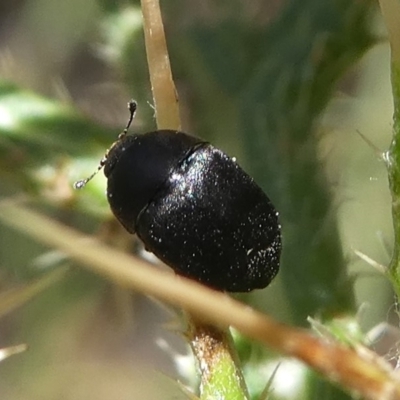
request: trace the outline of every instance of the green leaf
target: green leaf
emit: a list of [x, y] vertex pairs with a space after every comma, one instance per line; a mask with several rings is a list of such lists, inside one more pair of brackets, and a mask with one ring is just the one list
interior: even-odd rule
[[336, 220], [336, 211], [318, 151], [319, 142], [316, 134], [318, 118], [333, 94], [338, 80], [375, 42], [369, 28], [373, 3], [369, 2], [327, 0], [319, 2], [309, 1], [290, 1], [281, 15], [270, 28], [264, 44], [264, 59], [257, 64], [242, 97], [240, 119], [243, 142], [247, 150], [249, 171], [268, 193], [280, 212], [283, 230], [284, 244], [280, 275], [293, 310], [293, 317], [296, 323], [304, 325], [307, 317], [322, 312], [326, 317], [341, 312], [354, 312], [353, 284], [346, 276], [346, 260], [343, 253]]

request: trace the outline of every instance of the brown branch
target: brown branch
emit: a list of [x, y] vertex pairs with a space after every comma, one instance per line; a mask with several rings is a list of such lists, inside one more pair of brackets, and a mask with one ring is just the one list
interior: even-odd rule
[[362, 356], [354, 350], [344, 347], [339, 344], [318, 339], [305, 330], [293, 328], [280, 323], [231, 298], [227, 295], [210, 289], [190, 280], [175, 275], [167, 271], [163, 271], [141, 260], [120, 252], [95, 239], [90, 238], [47, 217], [11, 202], [3, 201], [0, 205], [0, 220], [12, 227], [51, 247], [62, 251], [89, 269], [125, 287], [137, 290], [166, 302], [180, 307], [212, 324], [226, 328], [230, 326], [280, 352], [300, 359], [330, 380], [338, 383], [348, 390], [371, 400], [400, 400], [400, 382], [396, 374], [383, 364]]
[[177, 94], [175, 88], [172, 76], [161, 14], [158, 0], [141, 0], [144, 26], [145, 40], [147, 57], [157, 122], [158, 129], [168, 129], [179, 130], [181, 127]]

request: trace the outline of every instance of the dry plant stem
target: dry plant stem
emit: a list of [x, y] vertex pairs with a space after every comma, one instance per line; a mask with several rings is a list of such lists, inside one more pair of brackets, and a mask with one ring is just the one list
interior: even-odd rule
[[236, 354], [233, 346], [233, 342], [229, 330], [223, 330], [199, 320], [195, 318], [189, 318], [189, 324], [188, 337], [192, 350], [196, 357], [201, 374], [200, 399], [220, 399], [241, 400], [250, 399], [241, 370], [238, 364], [239, 360], [231, 356]]
[[284, 354], [298, 358], [332, 381], [339, 383], [343, 388], [372, 400], [400, 400], [400, 382], [397, 376], [388, 368], [369, 359], [364, 358], [354, 350], [342, 346], [336, 343], [324, 341], [312, 336], [307, 331], [283, 325], [222, 293], [214, 291], [195, 282], [178, 276], [150, 265], [144, 261], [118, 251], [93, 238], [88, 237], [49, 218], [10, 201], [2, 201], [0, 205], [0, 221], [46, 245], [63, 252], [90, 270], [125, 287], [137, 290], [184, 309], [209, 323], [225, 328], [231, 326], [251, 338], [255, 339]]
[[[236, 351], [232, 346], [228, 346], [228, 331], [219, 330], [189, 317], [193, 341], [191, 341], [194, 353], [200, 366], [201, 378], [201, 399], [221, 398], [240, 400], [248, 398], [244, 382], [242, 378], [240, 369], [235, 362]], [[169, 129], [180, 130], [181, 126], [178, 103], [175, 86], [173, 82], [161, 13], [158, 0], [141, 0], [142, 11], [143, 15], [146, 49], [158, 129]], [[215, 351], [215, 357], [208, 357]]]
[[143, 17], [146, 49], [147, 57], [156, 115], [157, 125], [158, 129], [170, 129], [179, 130], [181, 125], [180, 121], [178, 101], [172, 76], [161, 14], [158, 0], [141, 0], [141, 4]]
[[392, 198], [392, 211], [395, 240], [393, 257], [388, 272], [398, 297], [400, 297], [400, 4], [399, 0], [380, 0], [380, 6], [388, 30], [391, 49], [391, 74], [394, 109], [393, 138], [387, 154], [386, 161]]

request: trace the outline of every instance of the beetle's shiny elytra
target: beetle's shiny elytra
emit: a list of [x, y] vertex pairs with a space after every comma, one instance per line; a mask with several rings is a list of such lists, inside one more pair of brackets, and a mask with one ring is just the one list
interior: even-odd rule
[[281, 247], [281, 237], [277, 211], [259, 186], [241, 168], [235, 161], [220, 150], [198, 138], [173, 130], [161, 130], [139, 135], [121, 135], [103, 161], [105, 174], [107, 178], [107, 196], [112, 212], [129, 233], [136, 233], [143, 242], [146, 248], [181, 275], [194, 279], [216, 289], [234, 292], [244, 292], [266, 287], [278, 272]]

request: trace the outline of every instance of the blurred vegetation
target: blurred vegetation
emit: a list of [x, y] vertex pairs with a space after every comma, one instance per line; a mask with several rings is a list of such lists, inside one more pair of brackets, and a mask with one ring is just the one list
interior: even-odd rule
[[[284, 245], [280, 276], [267, 290], [239, 297], [278, 319], [298, 326], [308, 326], [307, 317], [318, 318], [330, 326], [335, 317], [345, 317], [344, 330], [362, 326], [364, 331], [387, 319], [392, 295], [389, 286], [372, 268], [356, 260], [351, 250], [354, 246], [384, 264], [388, 264], [390, 251], [383, 245], [391, 240], [389, 197], [384, 167], [369, 146], [355, 133], [359, 130], [381, 149], [386, 149], [390, 135], [391, 116], [387, 44], [377, 43], [381, 34], [373, 1], [324, 0], [254, 1], [235, 0], [218, 2], [173, 0], [161, 2], [172, 66], [180, 100], [184, 130], [205, 138], [235, 157], [265, 190], [281, 214]], [[134, 131], [155, 129], [139, 2], [99, 0], [60, 2], [26, 0], [19, 2], [3, 1], [0, 10], [0, 196], [23, 198], [55, 218], [134, 252], [139, 248], [112, 220], [104, 195], [105, 182], [100, 173], [84, 191], [73, 192], [72, 182], [91, 173], [127, 120], [126, 103], [133, 96], [140, 104]], [[34, 399], [185, 398], [173, 380], [165, 379], [162, 374], [188, 382], [195, 381], [192, 362], [181, 355], [189, 352], [181, 339], [162, 324], [172, 319], [162, 308], [141, 296], [133, 296], [86, 272], [72, 268], [66, 277], [53, 285], [3, 317], [0, 324], [1, 347], [28, 342], [30, 351], [0, 363], [0, 391], [7, 400]], [[280, 359], [240, 337], [237, 341], [247, 381], [254, 398], [262, 392], [278, 361], [283, 362], [271, 385], [273, 399], [336, 399], [349, 397], [297, 363]], [[0, 225], [0, 277], [3, 290], [36, 283], [42, 276], [69, 263], [62, 255], [51, 251]], [[359, 316], [359, 307], [364, 302], [370, 303], [368, 311]]]

